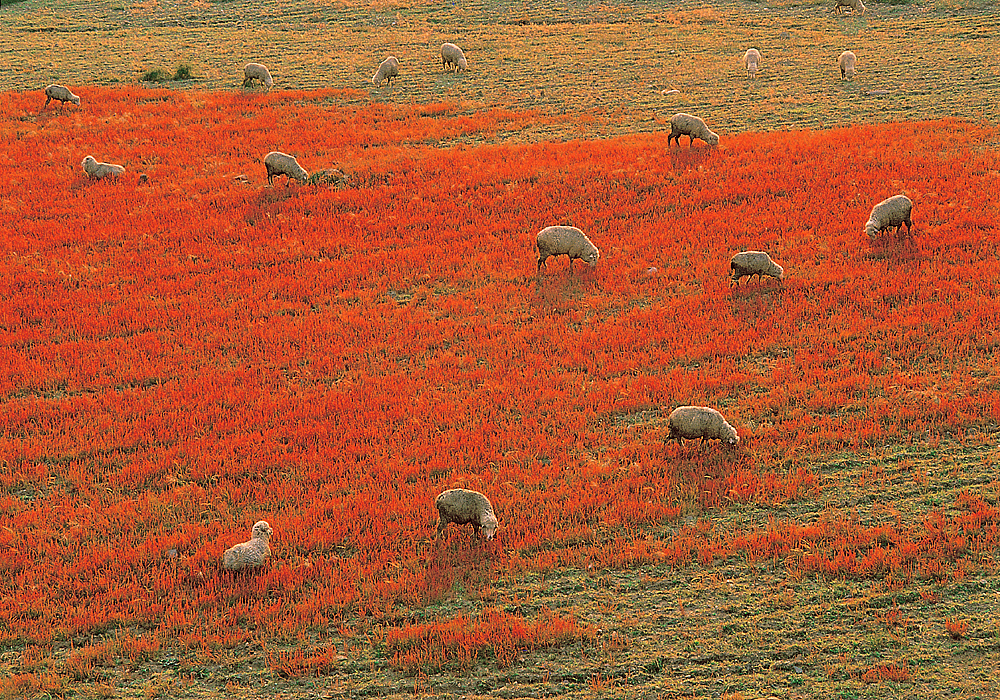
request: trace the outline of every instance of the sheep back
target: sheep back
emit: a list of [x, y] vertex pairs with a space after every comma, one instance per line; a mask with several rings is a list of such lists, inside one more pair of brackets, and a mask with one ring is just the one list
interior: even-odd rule
[[89, 177], [99, 180], [106, 178], [116, 178], [125, 173], [125, 169], [122, 165], [99, 162], [92, 156], [88, 155], [81, 163], [84, 171]]
[[244, 79], [243, 86], [245, 87], [250, 84], [253, 80], [257, 80], [263, 84], [268, 91], [273, 85], [273, 80], [266, 66], [262, 64], [253, 62], [246, 64], [244, 70]]
[[441, 47], [440, 52], [444, 68], [448, 69], [453, 65], [455, 73], [460, 69], [464, 71], [468, 70], [467, 60], [462, 49], [453, 43], [444, 43]]
[[912, 211], [912, 202], [906, 195], [900, 194], [886, 199], [874, 206], [869, 219], [865, 226], [865, 230], [870, 239], [874, 239], [878, 234], [890, 228], [894, 228], [898, 233], [904, 223], [907, 228], [907, 235], [909, 235], [912, 225], [911, 215]]
[[230, 570], [238, 570], [261, 566], [270, 555], [269, 539], [272, 534], [272, 529], [266, 521], [259, 521], [252, 527], [252, 536], [250, 540], [233, 546], [224, 552], [223, 561], [223, 568]]
[[694, 439], [701, 438], [703, 445], [706, 440], [719, 439], [724, 444], [732, 446], [740, 442], [736, 431], [717, 410], [708, 407], [694, 406], [682, 406], [673, 410], [668, 418], [669, 432], [666, 440], [676, 439], [679, 444], [682, 438], [687, 439]]
[[393, 77], [398, 77], [399, 71], [399, 64], [398, 59], [394, 56], [389, 56], [380, 64], [378, 70], [372, 78], [372, 82], [376, 87], [380, 87], [382, 82], [385, 81], [391, 86]]
[[565, 254], [569, 257], [571, 274], [574, 259], [581, 259], [594, 268], [600, 256], [599, 250], [579, 228], [568, 226], [550, 226], [543, 229], [537, 234], [536, 241], [538, 253], [538, 268], [539, 274], [548, 257]]
[[59, 100], [63, 106], [67, 102], [72, 102], [75, 106], [80, 106], [80, 98], [64, 86], [54, 84], [46, 87], [44, 91], [46, 97], [46, 101], [43, 110], [53, 100]]
[[853, 12], [860, 12], [861, 15], [864, 15], [866, 9], [865, 6], [861, 0], [836, 0], [835, 11], [839, 14], [843, 14], [845, 8], [851, 8]]
[[672, 139], [676, 139], [678, 146], [681, 135], [689, 135], [691, 145], [695, 137], [705, 141], [708, 145], [715, 146], [719, 144], [719, 136], [710, 130], [701, 118], [685, 113], [679, 113], [670, 118], [671, 132], [668, 138], [668, 147]]
[[289, 179], [295, 179], [304, 183], [308, 177], [308, 172], [299, 165], [294, 157], [281, 152], [273, 151], [265, 155], [264, 162], [267, 173], [269, 184], [273, 184], [273, 177], [280, 175], [284, 175]]
[[760, 52], [755, 48], [749, 48], [744, 55], [744, 64], [746, 68], [748, 76], [755, 77], [759, 70], [761, 59]]
[[744, 251], [734, 255], [731, 259], [731, 282], [739, 283], [742, 277], [751, 277], [757, 274], [758, 280], [763, 276], [769, 276], [780, 280], [784, 279], [784, 271], [782, 267], [774, 263], [766, 252], [758, 251]]
[[498, 522], [490, 502], [482, 493], [462, 488], [446, 490], [436, 497], [435, 502], [439, 515], [437, 530], [437, 538], [450, 522], [459, 525], [472, 524], [476, 535], [489, 540], [493, 538], [498, 527]]
[[840, 56], [838, 62], [842, 75], [842, 79], [854, 79], [856, 70], [856, 55], [850, 51], [845, 51]]

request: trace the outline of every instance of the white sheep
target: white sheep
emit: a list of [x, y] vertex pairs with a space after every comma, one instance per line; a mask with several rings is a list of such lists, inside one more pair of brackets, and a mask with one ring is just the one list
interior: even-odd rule
[[761, 61], [761, 53], [755, 48], [750, 48], [744, 53], [743, 61], [746, 68], [748, 77], [755, 78], [759, 70]]
[[273, 177], [280, 175], [285, 175], [288, 180], [295, 179], [303, 183], [306, 181], [309, 176], [307, 171], [300, 166], [294, 157], [284, 153], [276, 151], [272, 151], [267, 154], [264, 159], [269, 184], [273, 186]]
[[273, 85], [273, 80], [267, 67], [262, 64], [252, 62], [246, 64], [244, 68], [244, 76], [243, 87], [245, 88], [255, 80], [257, 80], [265, 86], [265, 92], [268, 92]]
[[462, 49], [453, 43], [444, 43], [441, 47], [440, 53], [444, 68], [449, 69], [453, 64], [456, 73], [460, 70], [467, 71], [468, 69], [467, 60]]
[[569, 258], [571, 275], [573, 270], [573, 259], [581, 259], [592, 267], [596, 266], [600, 253], [598, 249], [579, 228], [568, 226], [548, 226], [537, 234], [536, 241], [538, 252], [538, 273], [541, 274], [542, 268], [548, 257], [566, 254]]
[[689, 135], [691, 145], [695, 137], [701, 139], [711, 146], [716, 146], [719, 142], [719, 136], [710, 130], [701, 118], [686, 113], [679, 113], [670, 118], [671, 132], [668, 136], [668, 148], [672, 139], [676, 139], [678, 146], [680, 146], [680, 135]]
[[839, 14], [844, 14], [844, 8], [849, 8], [852, 10], [852, 14], [859, 11], [861, 15], [864, 15], [866, 9], [865, 6], [861, 0], [836, 0], [835, 7], [835, 11]]
[[875, 205], [865, 226], [865, 232], [873, 241], [878, 234], [890, 228], [894, 228], [897, 235], [905, 223], [907, 229], [907, 235], [910, 235], [912, 224], [911, 215], [913, 203], [906, 195], [900, 194], [886, 199]]
[[844, 51], [840, 56], [838, 62], [841, 71], [842, 79], [848, 79], [853, 80], [855, 76], [857, 59], [855, 54], [850, 51]]
[[703, 444], [710, 439], [719, 439], [724, 445], [735, 446], [740, 441], [736, 431], [723, 417], [717, 410], [708, 407], [694, 406], [682, 406], [673, 410], [668, 418], [669, 432], [666, 440], [674, 439], [680, 444], [681, 438], [690, 439], [701, 438]]
[[43, 106], [44, 110], [52, 100], [57, 100], [61, 102], [61, 109], [66, 102], [70, 102], [79, 107], [81, 102], [80, 97], [74, 94], [65, 86], [53, 84], [46, 87], [44, 91], [47, 100]]
[[482, 493], [462, 488], [446, 490], [436, 497], [435, 502], [439, 515], [436, 538], [440, 538], [441, 534], [450, 522], [459, 525], [472, 524], [476, 535], [488, 540], [493, 538], [498, 527], [498, 522], [490, 502]]
[[122, 165], [99, 162], [92, 156], [88, 155], [81, 163], [83, 169], [87, 175], [93, 179], [101, 180], [108, 177], [112, 178], [116, 178], [125, 173], [125, 169]]
[[784, 271], [782, 267], [774, 263], [766, 252], [756, 251], [744, 251], [734, 255], [731, 259], [731, 284], [735, 281], [738, 285], [742, 277], [751, 277], [756, 275], [759, 282], [761, 277], [766, 275], [780, 280], [784, 280]]
[[273, 531], [269, 524], [265, 521], [258, 521], [253, 526], [250, 540], [233, 546], [225, 551], [223, 558], [223, 568], [229, 570], [238, 570], [261, 566], [270, 555], [269, 539]]
[[392, 85], [392, 79], [398, 77], [399, 71], [399, 60], [394, 56], [388, 56], [379, 66], [371, 81], [376, 87], [380, 87], [383, 81], [386, 81], [388, 85]]

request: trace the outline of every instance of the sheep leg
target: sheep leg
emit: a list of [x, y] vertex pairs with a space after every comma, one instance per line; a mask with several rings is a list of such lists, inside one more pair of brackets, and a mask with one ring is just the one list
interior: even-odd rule
[[47, 108], [47, 107], [52, 99], [51, 97], [47, 96], [47, 98], [44, 107], [43, 105], [43, 109]]

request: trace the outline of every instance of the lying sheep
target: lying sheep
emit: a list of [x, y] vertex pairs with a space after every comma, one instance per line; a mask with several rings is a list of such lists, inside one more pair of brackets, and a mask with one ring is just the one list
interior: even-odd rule
[[389, 56], [381, 63], [371, 82], [379, 88], [384, 80], [391, 86], [393, 78], [398, 77], [399, 71], [399, 63], [395, 56]]
[[273, 85], [273, 81], [268, 69], [263, 64], [250, 62], [244, 68], [244, 76], [243, 87], [245, 88], [255, 80], [257, 80], [265, 86], [265, 92], [268, 92]]
[[841, 71], [842, 79], [848, 79], [853, 80], [855, 76], [856, 64], [856, 55], [850, 51], [845, 51], [840, 55], [838, 63]]
[[760, 52], [755, 48], [750, 48], [745, 52], [743, 60], [746, 68], [748, 77], [755, 78], [759, 70], [761, 59]]
[[550, 226], [543, 229], [537, 234], [538, 264], [538, 273], [541, 274], [542, 268], [548, 257], [566, 254], [569, 258], [571, 275], [573, 271], [573, 259], [580, 259], [594, 268], [600, 256], [600, 252], [580, 229], [570, 226]]
[[737, 433], [718, 411], [709, 407], [691, 406], [682, 406], [673, 410], [668, 418], [669, 432], [666, 440], [674, 439], [680, 444], [681, 438], [690, 439], [701, 438], [703, 444], [710, 439], [719, 439], [725, 445], [734, 446], [740, 441]]
[[852, 10], [852, 14], [859, 11], [861, 15], [864, 15], [866, 9], [865, 6], [861, 0], [836, 0], [835, 7], [835, 11], [839, 14], [844, 14], [844, 8], [849, 8]]
[[719, 142], [719, 136], [710, 130], [701, 118], [683, 113], [679, 113], [670, 118], [671, 132], [668, 138], [668, 148], [672, 139], [676, 139], [677, 145], [681, 146], [679, 140], [681, 135], [689, 135], [691, 145], [695, 137], [701, 139], [711, 146], [716, 146]]
[[739, 284], [742, 277], [758, 276], [758, 281], [766, 275], [783, 281], [784, 271], [782, 267], [774, 263], [766, 252], [754, 251], [744, 251], [734, 255], [731, 259], [731, 286], [733, 282]]
[[464, 71], [468, 71], [468, 66], [466, 58], [462, 49], [453, 43], [444, 43], [441, 47], [440, 52], [444, 68], [449, 69], [453, 64], [455, 73], [460, 69]]
[[490, 501], [481, 493], [461, 488], [446, 490], [438, 495], [434, 501], [439, 513], [439, 519], [436, 538], [440, 538], [441, 534], [450, 522], [459, 525], [472, 524], [476, 535], [488, 540], [493, 538], [498, 527], [498, 522]]
[[873, 209], [865, 227], [865, 232], [873, 241], [878, 234], [893, 227], [897, 235], [905, 223], [907, 230], [907, 235], [910, 235], [912, 224], [911, 218], [912, 202], [907, 196], [900, 194], [886, 199], [876, 205]]
[[237, 544], [225, 551], [223, 558], [223, 568], [229, 570], [238, 570], [261, 566], [270, 555], [269, 539], [272, 534], [272, 529], [266, 521], [257, 521], [252, 528], [252, 536], [249, 541]]
[[301, 167], [293, 156], [281, 152], [273, 151], [267, 154], [264, 159], [269, 184], [273, 186], [273, 177], [280, 175], [285, 175], [288, 180], [295, 179], [303, 183], [306, 181], [309, 176], [306, 170]]
[[61, 109], [67, 102], [71, 102], [75, 105], [79, 107], [81, 102], [80, 97], [74, 94], [65, 86], [53, 84], [46, 87], [44, 91], [46, 99], [42, 109], [45, 109], [52, 100], [57, 100], [61, 102]]
[[83, 159], [81, 164], [86, 174], [93, 179], [100, 180], [107, 177], [116, 178], [125, 173], [125, 169], [122, 165], [99, 162], [92, 156], [89, 155]]

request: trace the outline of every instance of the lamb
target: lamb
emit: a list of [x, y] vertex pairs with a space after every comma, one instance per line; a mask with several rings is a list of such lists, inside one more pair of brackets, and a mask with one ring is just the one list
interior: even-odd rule
[[112, 178], [116, 178], [125, 173], [125, 169], [122, 165], [99, 162], [92, 156], [89, 155], [83, 159], [81, 164], [87, 175], [93, 179], [100, 180], [108, 177]]
[[462, 49], [453, 43], [444, 43], [441, 47], [440, 52], [444, 68], [449, 69], [451, 65], [454, 65], [454, 72], [458, 72], [459, 69], [465, 71], [469, 70], [466, 58]]
[[716, 146], [719, 142], [719, 136], [710, 130], [701, 118], [683, 113], [679, 113], [670, 118], [671, 132], [668, 138], [668, 148], [672, 139], [676, 139], [678, 146], [680, 146], [680, 135], [689, 135], [691, 145], [695, 137], [701, 139], [711, 146]]
[[42, 109], [45, 109], [52, 100], [57, 100], [61, 102], [61, 109], [66, 102], [70, 102], [79, 107], [81, 102], [80, 97], [74, 94], [65, 86], [53, 84], [46, 87], [44, 91], [46, 97], [46, 101]]
[[269, 524], [265, 521], [257, 521], [252, 528], [252, 536], [249, 541], [237, 544], [225, 551], [223, 558], [223, 568], [229, 570], [239, 570], [247, 568], [253, 568], [261, 566], [270, 555], [269, 539], [273, 531]]
[[746, 68], [748, 77], [755, 78], [760, 66], [761, 58], [760, 52], [755, 48], [750, 48], [745, 52], [743, 60]]
[[380, 65], [377, 71], [370, 81], [379, 88], [384, 80], [391, 86], [393, 78], [398, 77], [399, 71], [399, 63], [397, 58], [393, 56], [388, 56]]
[[281, 152], [273, 151], [267, 154], [264, 159], [269, 184], [273, 186], [273, 177], [280, 175], [285, 175], [288, 180], [295, 179], [303, 183], [306, 181], [309, 176], [307, 171], [302, 168], [294, 157]]
[[754, 251], [744, 251], [734, 255], [731, 259], [731, 285], [734, 281], [738, 284], [744, 276], [752, 278], [755, 274], [760, 282], [762, 276], [766, 275], [780, 280], [784, 280], [784, 271], [782, 267], [774, 263], [766, 252]]
[[680, 444], [681, 438], [690, 439], [701, 438], [703, 444], [710, 439], [719, 439], [724, 445], [735, 446], [740, 441], [736, 431], [723, 417], [717, 410], [708, 407], [694, 406], [682, 406], [673, 410], [668, 418], [669, 432], [666, 440], [674, 439]]
[[842, 79], [848, 79], [853, 80], [855, 75], [856, 65], [856, 55], [850, 51], [844, 51], [839, 58], [839, 66], [841, 71]]
[[252, 62], [245, 65], [244, 70], [244, 77], [243, 86], [244, 88], [251, 84], [255, 79], [265, 86], [265, 92], [268, 92], [273, 85], [273, 80], [266, 66], [262, 64]]
[[861, 15], [864, 15], [866, 9], [865, 6], [861, 0], [836, 0], [835, 7], [835, 11], [839, 14], [843, 14], [844, 10], [843, 8], [851, 8], [852, 14], [859, 11]]
[[550, 226], [543, 229], [537, 234], [538, 264], [538, 273], [541, 274], [542, 268], [548, 257], [566, 254], [569, 258], [571, 275], [573, 271], [573, 259], [581, 259], [592, 267], [596, 266], [600, 253], [598, 249], [579, 228], [568, 226]]
[[898, 235], [904, 223], [907, 228], [907, 235], [910, 235], [912, 224], [911, 218], [912, 202], [906, 195], [900, 194], [886, 199], [876, 205], [873, 209], [865, 227], [865, 231], [870, 239], [874, 240], [878, 234], [892, 227]]
[[439, 513], [439, 519], [436, 538], [440, 538], [441, 534], [450, 522], [459, 525], [472, 524], [476, 535], [488, 540], [493, 538], [498, 527], [498, 522], [490, 502], [482, 493], [462, 488], [457, 488], [444, 491], [436, 497], [435, 504]]

